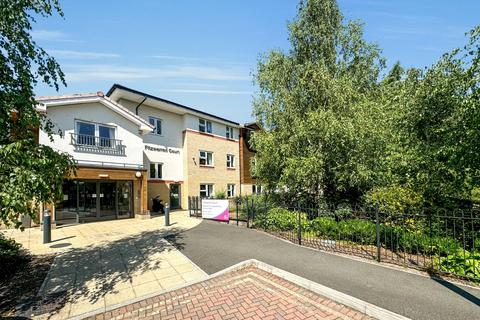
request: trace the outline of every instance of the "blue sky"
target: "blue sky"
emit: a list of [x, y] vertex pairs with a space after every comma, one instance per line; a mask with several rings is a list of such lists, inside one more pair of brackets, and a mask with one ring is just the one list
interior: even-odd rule
[[[259, 55], [273, 48], [289, 49], [286, 25], [295, 16], [298, 2], [294, 0], [201, 0], [170, 1], [146, 0], [139, 1], [127, 0], [81, 0], [60, 0], [65, 16], [38, 20], [33, 35], [39, 44], [59, 61], [66, 75], [68, 87], [60, 90], [61, 94], [106, 91], [115, 82], [239, 122], [251, 121], [251, 103], [255, 88], [251, 79]], [[431, 65], [441, 54], [465, 43], [464, 33], [480, 23], [480, 1], [474, 0], [441, 1], [437, 0], [339, 0], [340, 8], [347, 19], [359, 19], [365, 23], [365, 38], [379, 44], [389, 64], [398, 60], [405, 66], [423, 67]], [[48, 95], [57, 94], [53, 88], [38, 86], [37, 95]]]

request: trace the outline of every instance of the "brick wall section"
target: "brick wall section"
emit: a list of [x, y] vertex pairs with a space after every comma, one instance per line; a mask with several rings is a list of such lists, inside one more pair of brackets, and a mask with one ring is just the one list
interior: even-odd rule
[[101, 314], [88, 318], [92, 319], [235, 319], [259, 319], [263, 320], [284, 319], [358, 319], [372, 319], [366, 315], [319, 295], [264, 271], [254, 267], [247, 267], [203, 282], [150, 298]]
[[[200, 184], [214, 184], [214, 193], [223, 190], [226, 194], [227, 188], [227, 184], [235, 184], [237, 196], [239, 194], [240, 186], [239, 151], [238, 140], [229, 140], [221, 137], [200, 133], [195, 131], [185, 130], [184, 135], [183, 147], [184, 153], [184, 182], [182, 188], [182, 207], [187, 209], [187, 196], [199, 196], [199, 192]], [[214, 162], [214, 167], [206, 167], [200, 166], [199, 155], [199, 150], [213, 152]], [[233, 154], [235, 157], [235, 169], [228, 169], [226, 165], [226, 154]]]

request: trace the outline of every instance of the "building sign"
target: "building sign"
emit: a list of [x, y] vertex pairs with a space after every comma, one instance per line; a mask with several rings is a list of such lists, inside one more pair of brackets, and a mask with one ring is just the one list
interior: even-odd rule
[[218, 200], [202, 199], [202, 218], [229, 222], [229, 200]]
[[155, 145], [155, 147], [147, 145], [145, 145], [145, 150], [153, 151], [158, 152], [162, 152], [176, 154], [180, 154], [180, 151], [174, 149], [161, 146], [157, 147]]

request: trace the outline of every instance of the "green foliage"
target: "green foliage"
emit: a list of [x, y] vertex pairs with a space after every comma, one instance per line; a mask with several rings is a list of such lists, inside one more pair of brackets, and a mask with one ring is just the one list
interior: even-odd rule
[[53, 203], [60, 193], [62, 179], [74, 166], [72, 158], [68, 155], [55, 152], [52, 148], [36, 144], [35, 130], [40, 128], [52, 138], [54, 131], [54, 124], [42, 113], [37, 111], [33, 89], [40, 81], [58, 90], [60, 84], [65, 84], [64, 75], [57, 62], [35, 43], [30, 34], [35, 18], [52, 16], [56, 11], [62, 15], [58, 0], [37, 1], [33, 0], [0, 0], [0, 124], [0, 195], [0, 221], [7, 225], [11, 224], [20, 228], [19, 215], [29, 215], [35, 219], [38, 202]]
[[0, 232], [0, 264], [2, 267], [2, 271], [0, 274], [0, 278], [5, 279], [12, 275], [15, 271], [21, 264], [27, 260], [27, 256], [20, 254], [21, 244], [17, 243], [12, 239], [8, 239]]
[[219, 190], [216, 192], [215, 193], [213, 197], [215, 199], [226, 199], [226, 194], [225, 190]]
[[[462, 249], [460, 242], [451, 237], [445, 236], [429, 236], [424, 229], [416, 230], [385, 223], [380, 224], [380, 236], [383, 246], [394, 251], [400, 251], [415, 254], [421, 254], [438, 255], [442, 257], [446, 257]], [[339, 219], [340, 217], [335, 217], [321, 216], [308, 221], [306, 213], [300, 213], [301, 224], [302, 232], [321, 239], [336, 240], [341, 240], [366, 245], [376, 245], [376, 225], [374, 221], [363, 219], [354, 218], [348, 219]], [[256, 215], [255, 225], [266, 230], [277, 231], [292, 231], [297, 232], [298, 228], [298, 213], [284, 208], [273, 208], [268, 211], [266, 215]]]
[[405, 186], [392, 185], [387, 187], [375, 188], [369, 191], [365, 196], [365, 204], [372, 206], [377, 206], [382, 212], [397, 213], [402, 213], [411, 210], [419, 209], [423, 204], [423, 199], [421, 195]]
[[439, 258], [439, 264], [440, 270], [447, 272], [452, 273], [462, 276], [474, 278], [480, 278], [480, 251], [472, 252], [460, 250], [448, 255], [447, 257], [443, 257]]
[[289, 25], [291, 51], [271, 50], [259, 60], [255, 78], [260, 90], [254, 100], [254, 114], [265, 130], [253, 136], [252, 142], [257, 152], [252, 170], [254, 175], [270, 190], [279, 190], [289, 199], [319, 204], [325, 197], [329, 203], [338, 203], [342, 198], [356, 203], [362, 199], [372, 205], [378, 204], [382, 210], [403, 212], [426, 205], [433, 205], [449, 198], [472, 199], [472, 189], [480, 187], [480, 129], [480, 26], [473, 29], [465, 46], [444, 55], [428, 69], [404, 69], [398, 62], [382, 77], [384, 61], [377, 46], [364, 40], [362, 23], [344, 20], [335, 0], [301, 0], [297, 17]]
[[383, 140], [375, 135], [381, 128], [378, 106], [370, 102], [370, 97], [375, 94], [378, 76], [384, 65], [377, 46], [364, 41], [362, 25], [356, 22], [344, 22], [335, 0], [301, 1], [298, 16], [289, 26], [292, 49], [289, 53], [271, 51], [259, 61], [256, 76], [260, 91], [254, 102], [254, 113], [266, 130], [255, 135], [252, 140], [257, 152], [253, 172], [271, 190], [284, 190], [288, 193], [317, 200], [324, 194], [338, 199], [343, 195], [355, 195], [360, 191], [371, 186], [376, 174], [376, 156], [382, 150]]

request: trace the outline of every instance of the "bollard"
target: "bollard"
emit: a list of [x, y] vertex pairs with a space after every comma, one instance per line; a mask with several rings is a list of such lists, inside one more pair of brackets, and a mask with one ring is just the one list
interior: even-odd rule
[[43, 222], [43, 243], [50, 243], [51, 241], [51, 219], [50, 212], [47, 208], [45, 211], [44, 209]]
[[165, 226], [170, 226], [170, 208], [168, 203], [166, 203], [165, 206]]

